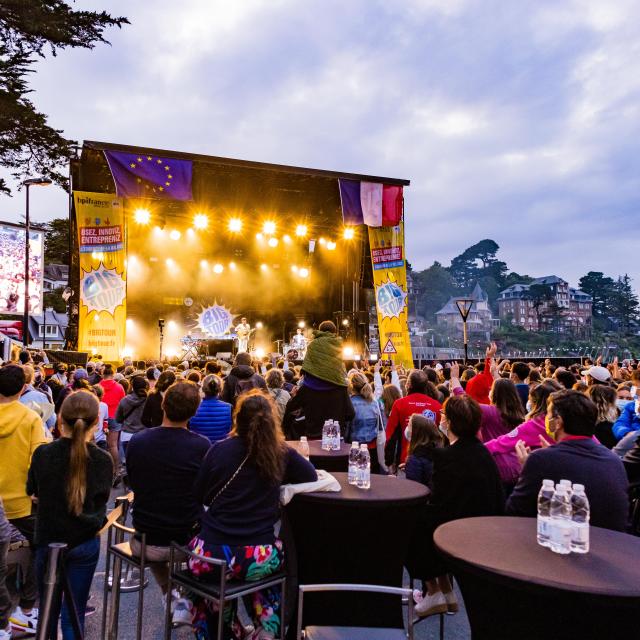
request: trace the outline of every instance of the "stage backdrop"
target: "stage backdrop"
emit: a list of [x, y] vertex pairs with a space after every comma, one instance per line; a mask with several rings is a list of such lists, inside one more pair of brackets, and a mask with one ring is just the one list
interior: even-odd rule
[[368, 227], [380, 340], [380, 353], [382, 358], [389, 359], [408, 368], [414, 367], [408, 328], [408, 300], [405, 257], [404, 252], [404, 232], [403, 223], [401, 222], [394, 227]]
[[105, 361], [117, 362], [121, 360], [125, 340], [126, 324], [126, 259], [124, 202], [114, 194], [74, 191], [74, 196], [80, 257], [80, 296], [78, 350], [101, 355]]

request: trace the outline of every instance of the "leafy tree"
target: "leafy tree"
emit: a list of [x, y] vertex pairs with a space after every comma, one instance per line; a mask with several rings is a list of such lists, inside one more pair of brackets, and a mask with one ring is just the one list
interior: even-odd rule
[[[98, 43], [108, 43], [103, 34], [106, 28], [129, 23], [124, 17], [114, 18], [105, 12], [77, 11], [61, 0], [0, 0], [0, 165], [10, 169], [17, 180], [31, 174], [46, 176], [62, 186], [66, 186], [66, 177], [60, 168], [71, 154], [72, 142], [64, 138], [61, 131], [49, 126], [46, 115], [39, 112], [27, 96], [31, 91], [28, 87], [27, 74], [33, 72], [33, 65], [38, 57], [43, 58], [47, 51], [55, 56], [58, 50], [78, 47], [91, 49]], [[0, 178], [0, 192], [11, 194], [4, 180]]]
[[505, 278], [508, 270], [506, 263], [498, 260], [496, 256], [499, 246], [494, 240], [485, 239], [469, 247], [461, 254], [453, 259], [449, 270], [460, 293], [467, 293], [474, 286], [475, 282], [491, 278], [492, 282], [488, 279], [488, 292], [490, 303], [495, 300], [500, 289], [504, 287]]
[[69, 264], [69, 223], [67, 219], [63, 218], [56, 218], [42, 225], [45, 229], [45, 263], [54, 264]]
[[418, 302], [418, 312], [432, 320], [435, 314], [448, 300], [455, 293], [455, 285], [452, 277], [449, 271], [436, 261], [432, 266], [427, 269], [420, 272], [414, 272], [414, 277], [419, 291]]
[[542, 330], [542, 309], [547, 303], [553, 299], [553, 292], [550, 286], [541, 284], [534, 284], [530, 286], [528, 291], [524, 293], [523, 297], [531, 301], [537, 317], [537, 324], [538, 330]]
[[610, 315], [610, 303], [615, 283], [613, 279], [600, 272], [590, 271], [579, 280], [579, 286], [581, 290], [590, 295], [593, 299], [592, 314], [598, 318], [604, 318]]
[[638, 320], [640, 308], [638, 297], [634, 292], [631, 283], [631, 279], [627, 274], [620, 276], [614, 285], [614, 292], [612, 298], [612, 311], [620, 329], [624, 333], [628, 332], [632, 323]]
[[505, 288], [515, 284], [529, 284], [535, 279], [530, 276], [526, 275], [521, 275], [515, 272], [511, 272], [506, 275], [504, 279], [503, 287]]
[[479, 274], [479, 270], [474, 259], [466, 255], [466, 251], [464, 253], [452, 259], [451, 265], [448, 269], [456, 288], [461, 292], [465, 292], [469, 291], [477, 279]]
[[560, 333], [560, 326], [565, 314], [563, 308], [558, 304], [556, 299], [552, 297], [544, 309], [543, 315], [546, 320], [547, 318], [551, 330], [557, 333]]
[[44, 309], [51, 307], [57, 312], [61, 313], [65, 313], [67, 311], [67, 307], [66, 303], [62, 297], [62, 293], [65, 287], [59, 287], [53, 291], [49, 291], [44, 293]]

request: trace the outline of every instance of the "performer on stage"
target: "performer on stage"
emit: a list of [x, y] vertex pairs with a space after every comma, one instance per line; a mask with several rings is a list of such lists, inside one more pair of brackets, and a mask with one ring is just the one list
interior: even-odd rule
[[248, 352], [248, 347], [249, 337], [251, 333], [251, 328], [247, 321], [245, 317], [241, 317], [241, 323], [235, 327], [235, 332], [237, 335], [238, 340], [238, 344], [237, 353]]
[[291, 347], [297, 351], [299, 359], [304, 359], [306, 351], [307, 345], [307, 341], [303, 333], [301, 328], [298, 328], [296, 334], [292, 338], [291, 343]]

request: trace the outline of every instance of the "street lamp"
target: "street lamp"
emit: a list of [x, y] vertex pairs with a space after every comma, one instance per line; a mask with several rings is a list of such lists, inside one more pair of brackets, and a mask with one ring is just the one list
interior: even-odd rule
[[467, 365], [468, 355], [468, 343], [467, 320], [471, 310], [474, 300], [467, 298], [458, 298], [455, 302], [463, 321], [463, 330], [464, 352], [464, 364]]
[[51, 180], [42, 177], [40, 178], [31, 178], [27, 179], [22, 183], [26, 188], [25, 232], [25, 263], [24, 286], [24, 302], [23, 325], [23, 344], [26, 349], [29, 343], [29, 331], [28, 327], [29, 313], [29, 241], [30, 227], [29, 204], [29, 188], [32, 186], [47, 186], [51, 184]]

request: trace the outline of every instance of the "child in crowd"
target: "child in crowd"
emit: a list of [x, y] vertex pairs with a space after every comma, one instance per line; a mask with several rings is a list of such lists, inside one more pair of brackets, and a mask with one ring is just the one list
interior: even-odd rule
[[418, 482], [430, 488], [433, 469], [432, 453], [434, 449], [443, 446], [443, 437], [434, 421], [420, 414], [413, 414], [405, 430], [405, 436], [409, 442], [409, 453], [406, 461], [405, 470], [406, 478]]

